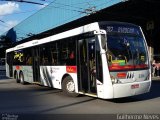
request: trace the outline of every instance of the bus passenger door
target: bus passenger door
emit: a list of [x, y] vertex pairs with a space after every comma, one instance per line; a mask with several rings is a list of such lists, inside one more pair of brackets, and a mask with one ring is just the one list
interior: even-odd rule
[[81, 92], [90, 93], [95, 95], [97, 94], [96, 85], [96, 60], [95, 43], [95, 38], [93, 37], [91, 38], [83, 39], [78, 41], [78, 63], [77, 61], [78, 65], [78, 79], [79, 91]]
[[33, 81], [36, 82], [40, 82], [40, 66], [39, 68], [40, 60], [40, 55], [39, 51], [40, 53], [39, 47], [37, 47], [33, 48], [32, 52], [33, 50], [32, 56], [33, 54]]

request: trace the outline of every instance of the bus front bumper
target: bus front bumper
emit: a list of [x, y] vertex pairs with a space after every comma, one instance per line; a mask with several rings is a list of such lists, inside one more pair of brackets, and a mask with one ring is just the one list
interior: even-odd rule
[[139, 82], [130, 83], [120, 84], [114, 84], [113, 87], [113, 92], [114, 98], [119, 98], [131, 96], [142, 94], [150, 91], [151, 83], [151, 81], [149, 80], [145, 81]]

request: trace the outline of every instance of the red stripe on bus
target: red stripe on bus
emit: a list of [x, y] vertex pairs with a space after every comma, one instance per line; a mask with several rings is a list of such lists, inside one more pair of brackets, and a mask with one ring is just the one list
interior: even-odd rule
[[143, 65], [136, 65], [135, 68], [147, 68], [149, 66], [145, 64], [141, 64]]
[[127, 65], [123, 66], [117, 65], [113, 65], [109, 66], [109, 70], [124, 70], [135, 69], [139, 69], [148, 68], [148, 65], [147, 64], [143, 64], [141, 65]]
[[20, 70], [20, 66], [16, 66], [16, 70]]
[[66, 66], [66, 71], [69, 73], [76, 73], [77, 71], [77, 67], [75, 66]]

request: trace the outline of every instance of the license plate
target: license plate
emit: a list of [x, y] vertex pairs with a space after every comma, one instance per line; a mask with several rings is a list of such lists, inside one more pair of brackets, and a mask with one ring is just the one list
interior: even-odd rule
[[135, 85], [131, 85], [131, 89], [134, 89], [139, 88], [139, 84], [133, 84]]

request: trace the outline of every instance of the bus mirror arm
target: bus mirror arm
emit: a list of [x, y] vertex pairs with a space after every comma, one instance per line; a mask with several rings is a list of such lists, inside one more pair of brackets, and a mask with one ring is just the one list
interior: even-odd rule
[[100, 53], [101, 54], [106, 54], [107, 51], [103, 49], [102, 49]]

